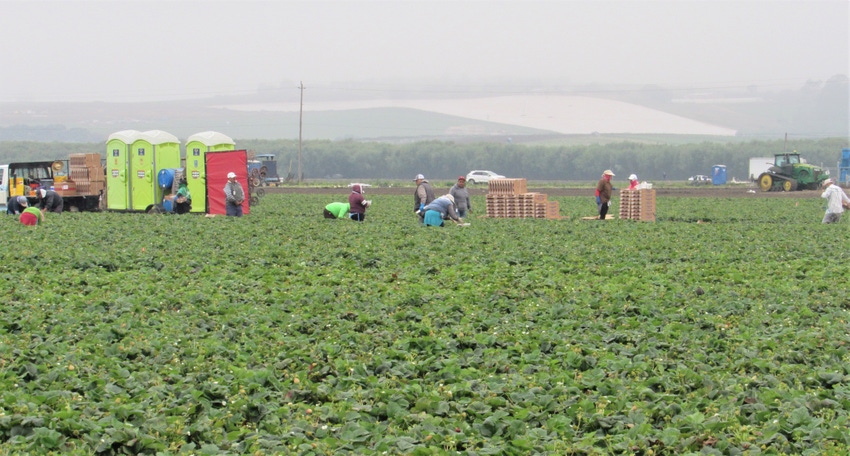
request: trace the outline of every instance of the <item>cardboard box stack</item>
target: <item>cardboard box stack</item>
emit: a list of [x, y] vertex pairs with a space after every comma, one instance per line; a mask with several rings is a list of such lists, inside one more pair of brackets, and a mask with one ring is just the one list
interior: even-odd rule
[[100, 154], [94, 153], [86, 154], [71, 154], [69, 158], [69, 179], [75, 183], [77, 193], [82, 194], [97, 194], [105, 189], [105, 176]]
[[656, 209], [656, 194], [654, 189], [640, 189], [636, 190], [620, 190], [620, 208], [619, 219], [625, 219], [647, 221], [655, 221]]
[[496, 179], [489, 182], [488, 194], [486, 196], [486, 216], [497, 218], [537, 218], [560, 219], [559, 203], [555, 201], [548, 201], [545, 193], [528, 193], [526, 179]]

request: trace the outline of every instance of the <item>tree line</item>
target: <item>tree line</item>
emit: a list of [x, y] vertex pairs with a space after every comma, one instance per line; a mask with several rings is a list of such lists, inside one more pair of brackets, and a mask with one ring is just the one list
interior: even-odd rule
[[[487, 169], [511, 177], [519, 177], [535, 180], [570, 181], [595, 179], [607, 168], [624, 177], [634, 172], [643, 180], [680, 180], [696, 174], [710, 174], [713, 165], [726, 165], [728, 179], [735, 177], [742, 180], [749, 178], [749, 159], [755, 157], [772, 157], [777, 153], [798, 151], [809, 163], [830, 168], [834, 174], [843, 149], [849, 147], [846, 138], [783, 141], [752, 141], [748, 142], [677, 144], [646, 144], [634, 142], [569, 146], [537, 146], [491, 143], [462, 143], [427, 141], [405, 144], [369, 143], [350, 141], [311, 141], [302, 144], [302, 167], [305, 178], [334, 178], [408, 179], [420, 172], [433, 179], [452, 179], [473, 169]], [[293, 171], [297, 170], [298, 156], [297, 141], [239, 141], [236, 146], [262, 153], [274, 153], [278, 158], [279, 174], [286, 175], [291, 162]]]
[[[301, 146], [302, 170], [305, 179], [411, 179], [420, 172], [432, 179], [452, 179], [473, 169], [487, 169], [512, 177], [520, 177], [532, 180], [571, 181], [594, 180], [607, 168], [624, 177], [634, 172], [643, 180], [682, 180], [694, 174], [709, 174], [714, 165], [726, 165], [728, 178], [748, 179], [749, 159], [753, 157], [771, 157], [776, 153], [797, 151], [810, 163], [829, 168], [836, 177], [843, 148], [850, 147], [847, 137], [822, 139], [780, 140], [718, 143], [710, 142], [679, 144], [650, 144], [628, 141], [617, 143], [561, 146], [523, 145], [504, 143], [467, 143], [424, 141], [402, 144], [374, 142], [315, 140], [303, 142]], [[0, 141], [0, 163], [23, 161], [67, 159], [71, 153], [105, 153], [105, 145], [101, 143], [48, 143], [29, 141]], [[284, 176], [298, 169], [298, 140], [240, 140], [236, 139], [236, 147], [258, 154], [276, 154], [278, 174]]]

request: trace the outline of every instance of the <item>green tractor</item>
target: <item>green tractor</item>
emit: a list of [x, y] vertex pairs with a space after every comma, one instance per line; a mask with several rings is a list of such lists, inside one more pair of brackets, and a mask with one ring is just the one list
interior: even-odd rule
[[758, 186], [762, 192], [773, 191], [791, 191], [809, 189], [817, 189], [829, 176], [826, 170], [803, 162], [798, 153], [775, 154], [775, 161], [773, 166], [759, 176], [757, 180]]

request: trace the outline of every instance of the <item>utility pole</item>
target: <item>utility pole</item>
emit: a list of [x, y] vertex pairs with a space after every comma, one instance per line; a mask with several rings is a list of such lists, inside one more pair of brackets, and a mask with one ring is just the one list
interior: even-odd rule
[[303, 81], [301, 81], [300, 86], [300, 103], [299, 126], [299, 134], [298, 157], [298, 183], [301, 184], [302, 182], [302, 136], [303, 114], [303, 96], [304, 88]]

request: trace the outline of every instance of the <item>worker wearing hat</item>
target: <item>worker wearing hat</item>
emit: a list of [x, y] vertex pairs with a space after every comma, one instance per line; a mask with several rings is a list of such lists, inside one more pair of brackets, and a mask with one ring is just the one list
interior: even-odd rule
[[466, 218], [467, 212], [471, 212], [471, 206], [468, 189], [465, 187], [466, 181], [465, 176], [459, 176], [455, 185], [451, 187], [449, 194], [453, 196], [455, 201], [455, 204], [458, 216], [462, 218]]
[[414, 195], [415, 199], [414, 210], [420, 218], [420, 224], [425, 213], [424, 207], [429, 204], [436, 198], [432, 187], [423, 174], [417, 174], [414, 180], [416, 184], [416, 189]]
[[28, 199], [24, 196], [11, 196], [7, 202], [7, 214], [13, 215], [17, 215], [22, 213], [26, 209], [28, 205]]
[[366, 210], [371, 204], [371, 200], [366, 200], [363, 194], [363, 189], [361, 184], [353, 184], [351, 192], [348, 199], [349, 205], [349, 218], [362, 223], [365, 219], [365, 214]]
[[827, 208], [822, 223], [826, 224], [839, 222], [846, 206], [850, 206], [850, 199], [840, 187], [834, 183], [833, 179], [829, 178], [824, 181], [822, 185], [824, 189], [821, 197], [827, 199]]
[[608, 169], [603, 172], [601, 179], [598, 182], [596, 189], [598, 199], [597, 200], [599, 207], [599, 220], [605, 220], [611, 201], [611, 197], [613, 189], [611, 182], [611, 178], [615, 176], [613, 172], [609, 169]]
[[424, 208], [424, 213], [423, 222], [424, 226], [444, 226], [444, 220], [448, 219], [452, 220], [459, 226], [462, 222], [455, 209], [455, 202], [454, 197], [450, 194], [446, 194], [434, 200]]
[[62, 196], [57, 193], [56, 191], [43, 188], [40, 188], [35, 192], [38, 199], [38, 207], [44, 211], [56, 213], [62, 213], [64, 204]]
[[227, 183], [224, 188], [226, 215], [240, 217], [243, 215], [243, 208], [242, 206], [245, 198], [245, 194], [243, 188], [237, 179], [237, 176], [235, 172], [229, 172], [227, 175]]
[[631, 190], [636, 190], [639, 184], [639, 182], [638, 178], [635, 174], [631, 174], [629, 177], [629, 182], [630, 184], [628, 189]]

